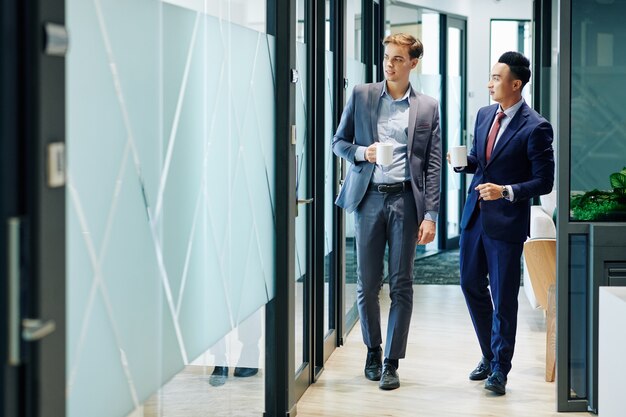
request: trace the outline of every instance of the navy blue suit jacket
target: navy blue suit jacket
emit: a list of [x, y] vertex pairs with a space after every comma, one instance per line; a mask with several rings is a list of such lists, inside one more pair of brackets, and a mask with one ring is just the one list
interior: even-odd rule
[[[531, 198], [548, 193], [552, 190], [554, 181], [553, 132], [551, 124], [524, 102], [498, 141], [488, 163], [485, 154], [487, 137], [499, 105], [495, 104], [480, 109], [477, 115], [473, 145], [469, 155], [467, 167], [456, 171], [474, 174], [468, 193], [468, 197], [463, 212], [461, 224], [462, 229], [467, 227], [478, 204], [480, 204], [483, 231], [491, 238], [509, 242], [524, 242], [528, 236]], [[511, 185], [514, 195], [514, 202], [502, 198], [491, 201], [479, 201], [475, 187], [483, 183], [493, 183], [501, 185]]]

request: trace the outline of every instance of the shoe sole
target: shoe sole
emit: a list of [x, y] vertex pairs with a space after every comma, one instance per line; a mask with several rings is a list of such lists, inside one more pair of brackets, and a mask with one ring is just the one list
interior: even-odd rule
[[390, 390], [394, 390], [400, 387], [400, 386], [399, 382], [398, 384], [388, 385], [379, 385], [379, 388], [382, 390], [386, 390], [386, 391]]
[[482, 381], [487, 379], [488, 377], [488, 375], [484, 375], [486, 376], [469, 376], [469, 380], [476, 381]]
[[383, 375], [379, 375], [378, 377], [371, 378], [366, 375], [365, 374], [365, 378], [371, 381], [380, 381], [380, 380], [382, 376]]
[[504, 389], [502, 389], [493, 385], [485, 385], [485, 389], [499, 395], [504, 395], [506, 394], [506, 390]]

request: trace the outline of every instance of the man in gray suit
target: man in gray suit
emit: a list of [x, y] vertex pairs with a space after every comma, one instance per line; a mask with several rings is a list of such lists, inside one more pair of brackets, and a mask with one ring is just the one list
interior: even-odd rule
[[[368, 350], [364, 372], [367, 379], [379, 382], [380, 389], [391, 390], [400, 386], [397, 370], [399, 360], [405, 357], [413, 300], [412, 275], [416, 244], [426, 244], [433, 241], [439, 204], [441, 155], [438, 103], [435, 99], [415, 92], [409, 82], [410, 71], [416, 67], [423, 52], [422, 43], [411, 35], [395, 33], [384, 40], [384, 82], [356, 86], [345, 108], [332, 145], [334, 153], [351, 163], [344, 183], [336, 201], [337, 205], [355, 214], [355, 226], [357, 250], [357, 299], [363, 337]], [[387, 243], [389, 247], [388, 264], [391, 305], [389, 314], [384, 366], [382, 360], [379, 293], [382, 286], [384, 254]], [[392, 162], [386, 166], [377, 163], [377, 147], [381, 143], [391, 144], [393, 148]]]

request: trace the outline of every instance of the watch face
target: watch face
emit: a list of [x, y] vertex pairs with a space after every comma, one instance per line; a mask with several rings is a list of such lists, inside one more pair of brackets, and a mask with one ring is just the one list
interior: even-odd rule
[[510, 197], [509, 196], [509, 192], [507, 188], [504, 188], [502, 192], [502, 196], [506, 198]]

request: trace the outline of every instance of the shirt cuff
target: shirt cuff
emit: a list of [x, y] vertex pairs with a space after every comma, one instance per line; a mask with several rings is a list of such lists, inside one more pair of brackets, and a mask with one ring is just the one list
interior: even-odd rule
[[507, 199], [508, 200], [511, 202], [515, 201], [514, 200], [514, 193], [511, 185], [505, 185], [505, 188], [508, 190], [509, 196]]
[[424, 220], [428, 220], [436, 223], [438, 212], [436, 211], [428, 211], [425, 213]]
[[368, 147], [360, 146], [356, 149], [355, 156], [355, 161], [366, 161], [365, 154], [367, 148]]

